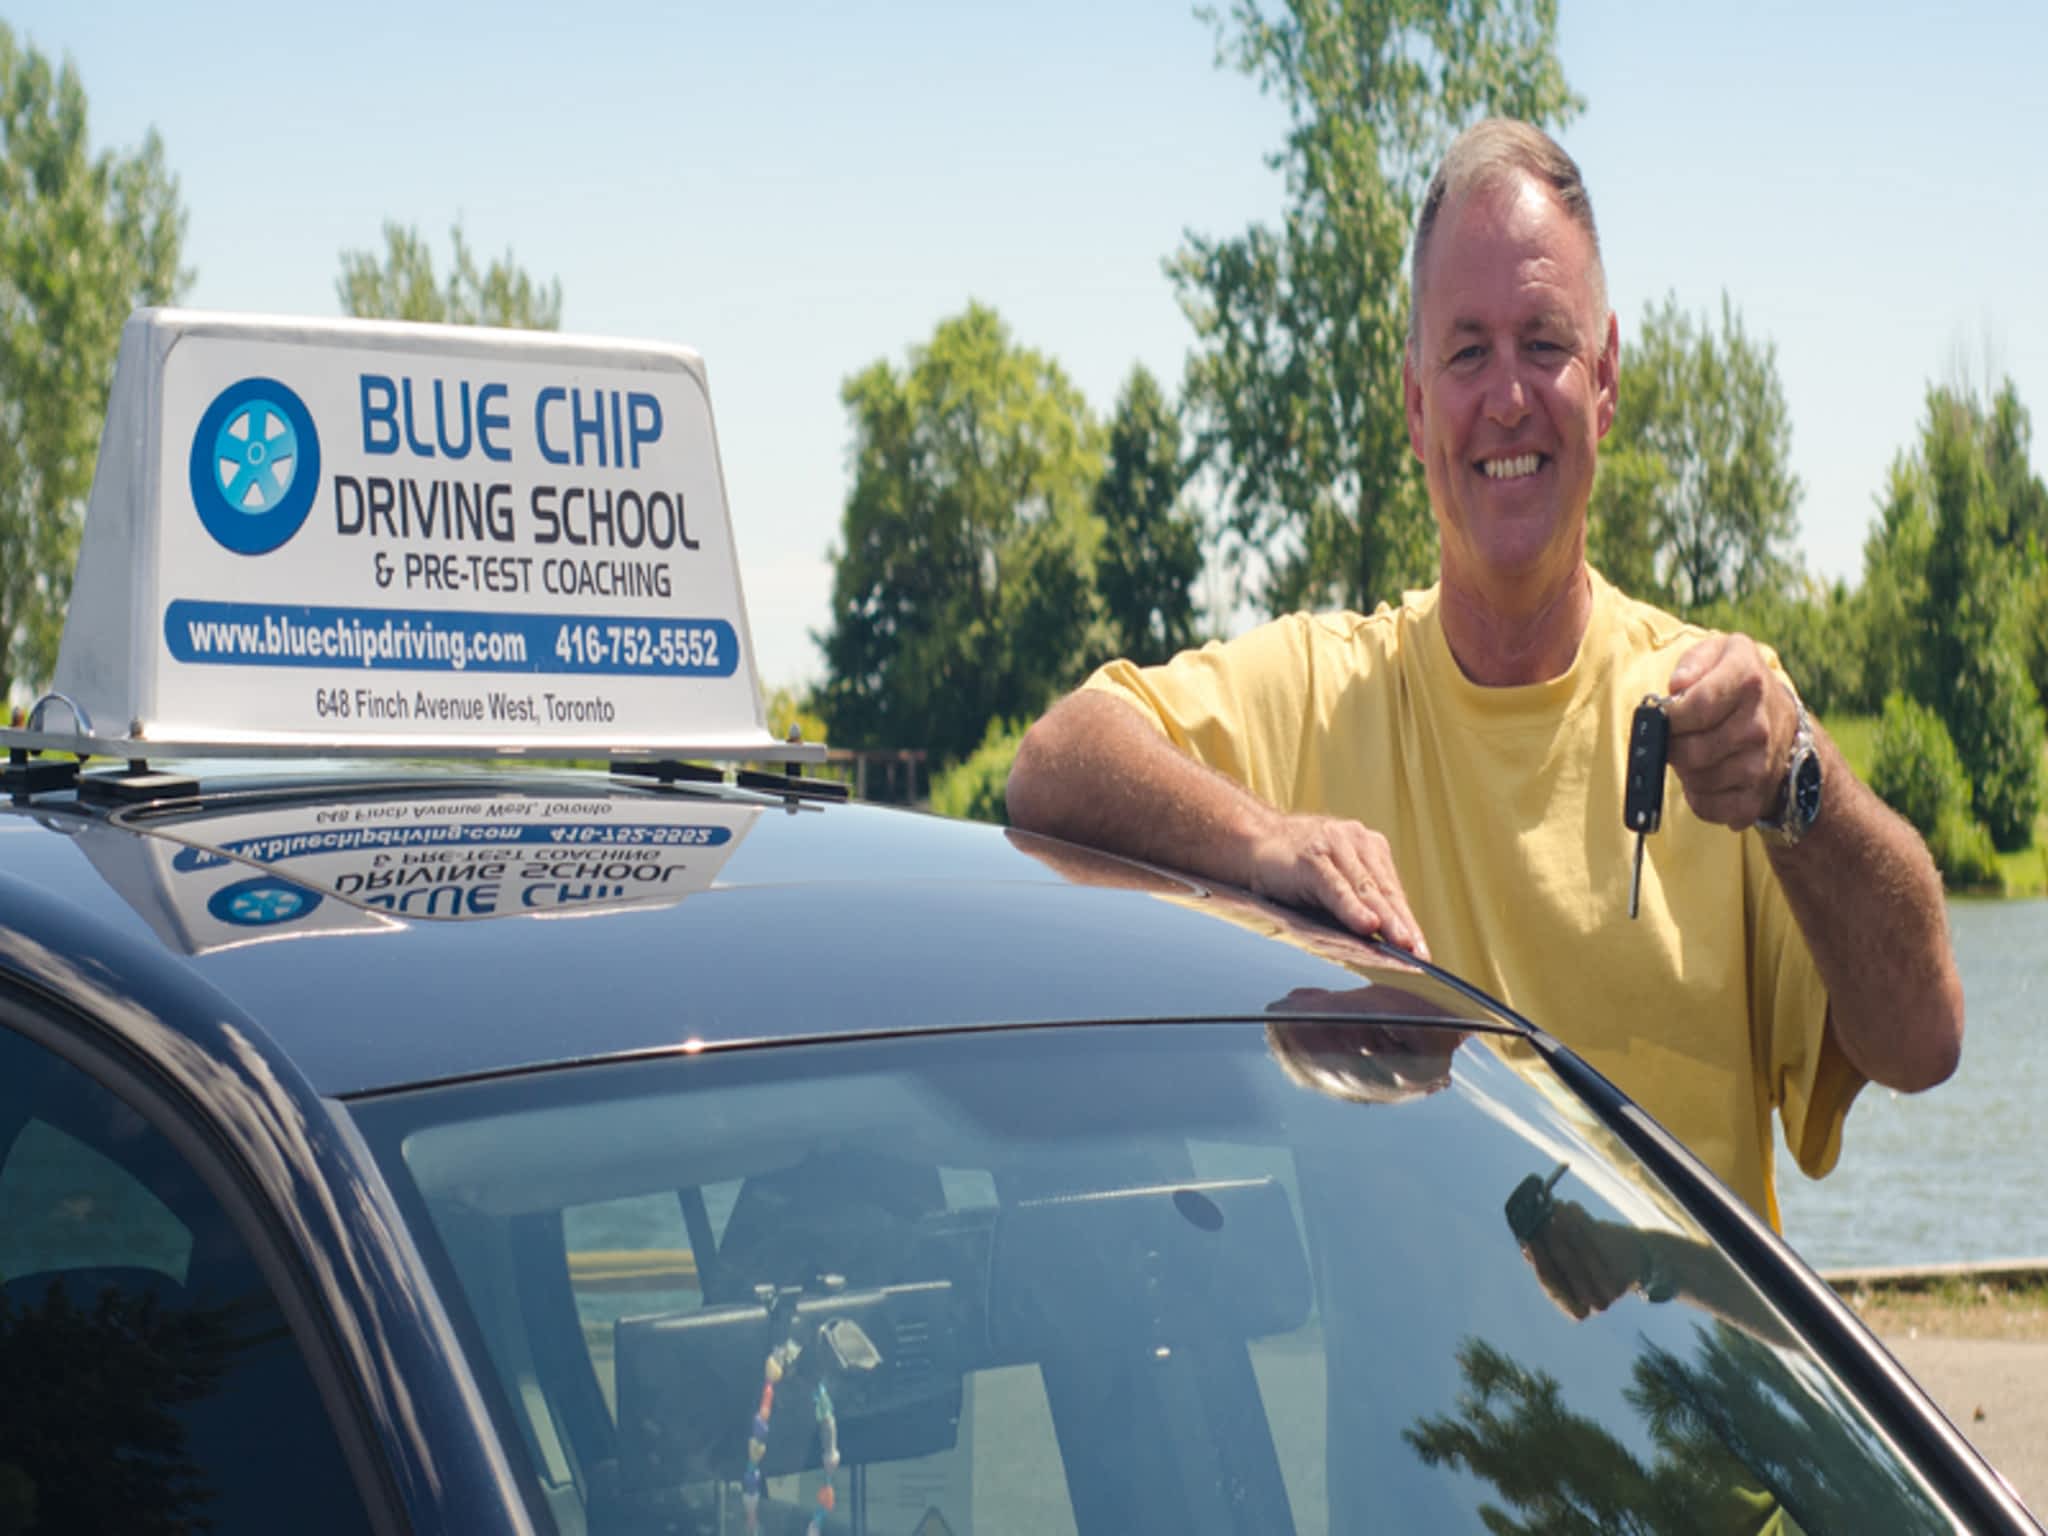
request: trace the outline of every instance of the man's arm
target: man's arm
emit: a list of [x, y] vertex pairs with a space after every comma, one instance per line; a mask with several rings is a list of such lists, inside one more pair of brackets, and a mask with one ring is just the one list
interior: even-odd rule
[[[1853, 774], [1830, 738], [1816, 727], [1813, 734], [1823, 765], [1821, 816], [1795, 847], [1770, 846], [1770, 860], [1829, 994], [1829, 1029], [1852, 1065], [1870, 1080], [1901, 1091], [1920, 1091], [1947, 1079], [1960, 1059], [1964, 1000], [1948, 937], [1940, 877], [1917, 833]], [[1775, 809], [1785, 777], [1798, 709], [1751, 641], [1740, 635], [1711, 637], [1681, 658], [1671, 678], [1671, 763], [1693, 809], [1703, 819], [1741, 830]]]
[[1360, 934], [1375, 934], [1427, 958], [1428, 948], [1411, 913], [1384, 836], [1350, 820], [1282, 812], [1179, 750], [1130, 705], [1107, 693], [1083, 689], [1060, 701], [1025, 734], [1006, 786], [1008, 811], [1013, 825], [1243, 886], [1283, 903], [1318, 906]]
[[1768, 1342], [1790, 1344], [1793, 1338], [1760, 1297], [1711, 1246], [1676, 1232], [1644, 1229], [1594, 1217], [1576, 1201], [1559, 1201], [1540, 1228], [1522, 1241], [1522, 1252], [1552, 1302], [1576, 1321], [1604, 1311], [1632, 1289], [1654, 1302], [1677, 1298]]

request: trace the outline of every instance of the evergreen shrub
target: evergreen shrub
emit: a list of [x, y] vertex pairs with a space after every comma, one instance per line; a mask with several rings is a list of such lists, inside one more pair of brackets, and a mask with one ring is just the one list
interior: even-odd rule
[[930, 803], [933, 810], [942, 815], [1007, 825], [1006, 783], [1018, 746], [1030, 721], [992, 720], [979, 747], [964, 760], [938, 774], [932, 783]]

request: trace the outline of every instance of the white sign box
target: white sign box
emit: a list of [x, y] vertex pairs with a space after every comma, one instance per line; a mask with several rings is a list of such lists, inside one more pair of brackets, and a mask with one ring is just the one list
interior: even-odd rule
[[770, 755], [703, 366], [688, 349], [456, 327], [276, 319], [144, 309], [125, 328], [56, 685], [92, 719], [91, 736], [147, 743], [566, 753], [654, 752]]

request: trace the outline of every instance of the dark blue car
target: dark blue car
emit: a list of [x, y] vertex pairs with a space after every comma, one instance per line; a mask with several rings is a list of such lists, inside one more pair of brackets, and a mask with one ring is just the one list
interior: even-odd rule
[[[2010, 1493], [1825, 1287], [1661, 1131], [1555, 1041], [1439, 972], [1250, 898], [1038, 838], [827, 800], [804, 782], [675, 767], [652, 774], [310, 766], [92, 767], [16, 752], [0, 848], [0, 1531], [718, 1533], [1581, 1531], [2037, 1531]], [[1624, 1284], [1574, 1287], [1574, 1253], [1625, 1256]]]

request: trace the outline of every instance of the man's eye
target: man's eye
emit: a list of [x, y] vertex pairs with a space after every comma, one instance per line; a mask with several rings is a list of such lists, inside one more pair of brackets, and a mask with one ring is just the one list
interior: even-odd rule
[[1477, 360], [1483, 353], [1483, 347], [1478, 344], [1472, 344], [1456, 350], [1451, 356], [1450, 362], [1454, 365], [1467, 363]]

